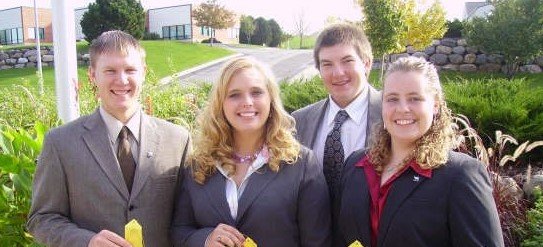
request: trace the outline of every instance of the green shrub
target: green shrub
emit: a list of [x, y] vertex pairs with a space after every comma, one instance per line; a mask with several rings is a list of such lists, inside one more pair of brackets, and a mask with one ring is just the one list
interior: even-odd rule
[[543, 197], [542, 193], [541, 188], [534, 190], [535, 199], [536, 197], [534, 208], [528, 210], [527, 215], [528, 220], [527, 225], [527, 231], [524, 239], [521, 244], [522, 247], [539, 247], [543, 242]]
[[161, 39], [159, 34], [152, 32], [144, 32], [143, 39], [144, 40], [157, 40]]
[[305, 80], [295, 81], [291, 83], [283, 83], [280, 85], [281, 89], [281, 95], [283, 102], [285, 108], [287, 112], [291, 112], [318, 101], [327, 97], [327, 92], [322, 83], [321, 79], [317, 76], [316, 76], [309, 80]]

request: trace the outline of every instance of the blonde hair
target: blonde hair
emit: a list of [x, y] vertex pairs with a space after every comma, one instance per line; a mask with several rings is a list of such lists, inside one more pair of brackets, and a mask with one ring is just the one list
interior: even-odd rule
[[131, 50], [137, 51], [140, 55], [143, 65], [145, 65], [145, 59], [146, 55], [145, 51], [137, 39], [136, 39], [131, 35], [125, 32], [118, 30], [111, 30], [103, 33], [95, 39], [92, 42], [89, 48], [89, 51], [91, 67], [95, 68], [96, 61], [100, 55], [104, 54], [113, 53], [119, 53], [125, 57]]
[[194, 151], [190, 158], [193, 171], [193, 176], [196, 182], [203, 184], [205, 180], [216, 172], [216, 163], [220, 164], [229, 175], [234, 175], [236, 167], [233, 159], [234, 149], [233, 131], [224, 114], [223, 105], [227, 92], [228, 86], [233, 76], [243, 70], [254, 69], [263, 75], [271, 101], [269, 116], [265, 126], [266, 130], [264, 143], [268, 146], [269, 160], [268, 165], [271, 170], [277, 172], [282, 161], [291, 164], [295, 163], [299, 155], [301, 145], [294, 137], [294, 120], [284, 109], [280, 97], [279, 88], [274, 78], [269, 70], [255, 60], [246, 57], [230, 60], [222, 70], [219, 81], [214, 85], [210, 95], [208, 104], [197, 118], [198, 126], [194, 140]]
[[[397, 59], [398, 60], [390, 65], [385, 74], [385, 81], [388, 76], [395, 72], [417, 72], [422, 74], [427, 80], [429, 89], [438, 104], [438, 111], [435, 115], [431, 126], [427, 132], [416, 142], [416, 147], [413, 151], [413, 156], [407, 158], [414, 158], [423, 169], [434, 169], [445, 164], [448, 158], [448, 153], [454, 146], [454, 133], [451, 110], [447, 107], [437, 71], [433, 65], [422, 58], [410, 57]], [[369, 151], [370, 161], [375, 166], [377, 171], [380, 173], [391, 157], [391, 137], [388, 131], [384, 129], [384, 125], [380, 124], [374, 127], [376, 135], [373, 139], [374, 141], [371, 145]]]

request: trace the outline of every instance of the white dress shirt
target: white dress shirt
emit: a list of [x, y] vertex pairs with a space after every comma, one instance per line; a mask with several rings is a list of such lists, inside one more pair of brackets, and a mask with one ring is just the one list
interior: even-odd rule
[[[348, 106], [343, 109], [348, 113], [349, 117], [343, 124], [341, 127], [341, 140], [344, 151], [344, 160], [354, 151], [364, 148], [366, 139], [366, 135], [368, 110], [368, 87], [365, 87], [355, 100], [351, 102]], [[323, 122], [320, 126], [312, 149], [315, 153], [320, 164], [323, 164], [323, 159], [325, 142], [328, 134], [333, 128], [334, 124], [334, 119], [337, 113], [342, 110], [332, 99], [329, 95], [329, 103], [323, 118]]]
[[[138, 109], [134, 114], [128, 121], [126, 125], [132, 134], [128, 136], [133, 157], [137, 166], [139, 159], [139, 145], [141, 117], [141, 109]], [[118, 140], [118, 136], [124, 124], [100, 107], [99, 109], [101, 117], [104, 121], [108, 131], [108, 135], [112, 149], [116, 156], [119, 143]]]

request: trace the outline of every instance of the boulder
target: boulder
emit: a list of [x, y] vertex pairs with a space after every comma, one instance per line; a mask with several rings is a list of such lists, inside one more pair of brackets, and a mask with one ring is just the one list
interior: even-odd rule
[[432, 46], [436, 46], [441, 44], [441, 41], [439, 40], [433, 40], [432, 42]]
[[442, 39], [440, 43], [442, 46], [446, 46], [451, 48], [456, 46], [457, 44], [456, 40], [451, 38], [446, 38]]
[[23, 55], [23, 53], [19, 52], [15, 53], [10, 57], [16, 59], [17, 59], [22, 57]]
[[535, 64], [530, 64], [532, 65], [525, 65], [520, 67], [520, 71], [522, 72], [535, 73], [541, 73], [542, 71], [541, 67], [539, 65]]
[[453, 64], [461, 64], [463, 62], [464, 58], [462, 55], [458, 54], [452, 54], [448, 56], [449, 61]]
[[5, 60], [5, 63], [8, 65], [13, 65], [17, 64], [17, 59], [11, 58], [9, 58]]
[[466, 39], [458, 39], [457, 41], [457, 45], [462, 46], [467, 46], [467, 42]]
[[18, 58], [17, 63], [20, 64], [26, 64], [29, 60], [27, 58], [21, 57], [22, 58]]
[[459, 69], [459, 65], [455, 64], [447, 64], [443, 66], [442, 65], [442, 70], [445, 71], [458, 71]]
[[427, 60], [428, 60], [428, 56], [429, 57], [426, 53], [422, 52], [416, 52], [412, 54], [412, 56], [417, 57], [421, 58], [419, 57], [421, 57]]
[[28, 57], [28, 60], [31, 62], [36, 62], [37, 60], [37, 56], [35, 55]]
[[477, 71], [477, 66], [473, 64], [461, 64], [459, 67], [459, 71], [464, 72], [473, 72]]
[[[541, 67], [543, 67], [543, 56], [542, 56], [540, 57], [539, 57], [535, 59], [535, 63]], [[0, 59], [1, 61], [1, 57]]]
[[43, 55], [42, 57], [42, 61], [45, 62], [50, 62], [54, 61], [54, 55]]
[[436, 50], [435, 46], [430, 46], [426, 48], [425, 48], [424, 52], [429, 56], [433, 55], [436, 51]]
[[475, 63], [477, 55], [476, 57], [476, 55], [472, 53], [469, 53], [464, 56], [464, 60], [463, 62], [467, 64], [471, 64]]
[[448, 55], [452, 53], [452, 48], [447, 46], [440, 45], [436, 47], [436, 53], [440, 54], [444, 54]]
[[26, 62], [26, 67], [36, 67], [36, 63], [32, 62], [28, 62], [27, 64]]
[[487, 62], [487, 58], [486, 54], [480, 54], [476, 56], [476, 60], [475, 63], [479, 65], [486, 64]]
[[504, 59], [503, 55], [495, 54], [491, 54], [487, 56], [487, 62], [492, 63], [501, 64], [504, 60]]
[[500, 72], [501, 70], [501, 65], [498, 64], [486, 63], [479, 66], [479, 71], [484, 72], [492, 72], [490, 73]]
[[467, 53], [472, 53], [476, 54], [478, 52], [478, 48], [477, 47], [469, 46], [466, 48]]
[[408, 54], [412, 54], [416, 52], [417, 50], [412, 46], [408, 46], [406, 47], [406, 51]]
[[23, 55], [23, 57], [27, 58], [31, 56], [35, 56], [37, 55], [37, 51], [35, 50], [30, 50], [26, 51]]
[[466, 50], [464, 46], [457, 46], [453, 48], [452, 51], [453, 53], [462, 55], [464, 54]]
[[442, 66], [448, 63], [448, 56], [444, 54], [435, 54], [431, 56], [430, 57], [430, 62], [436, 65]]
[[3, 52], [0, 52], [0, 60], [5, 60], [9, 58], [9, 55]]

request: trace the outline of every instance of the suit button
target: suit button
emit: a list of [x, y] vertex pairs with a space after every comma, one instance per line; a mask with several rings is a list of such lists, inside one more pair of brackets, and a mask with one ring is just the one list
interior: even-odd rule
[[131, 211], [135, 209], [135, 206], [131, 205], [130, 205], [128, 209], [130, 210], [128, 211]]

